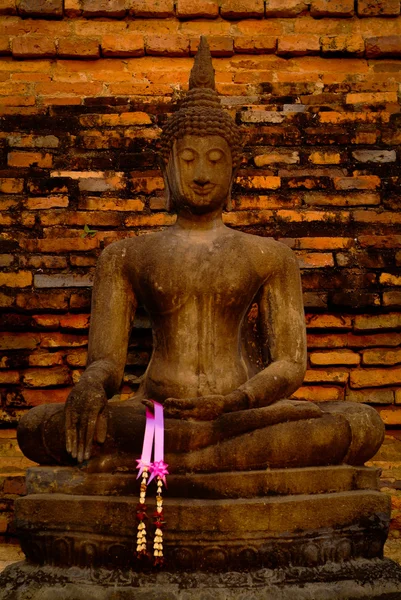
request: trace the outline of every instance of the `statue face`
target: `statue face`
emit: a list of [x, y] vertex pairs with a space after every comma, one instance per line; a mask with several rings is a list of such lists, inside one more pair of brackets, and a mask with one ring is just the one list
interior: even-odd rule
[[207, 136], [203, 137], [192, 135], [187, 135], [176, 141], [175, 154], [175, 160], [176, 172], [174, 177], [177, 190], [173, 190], [173, 195], [178, 209], [184, 207], [195, 213], [206, 213], [222, 207], [226, 201], [230, 191], [232, 176], [232, 161], [231, 152], [226, 140], [219, 136]]

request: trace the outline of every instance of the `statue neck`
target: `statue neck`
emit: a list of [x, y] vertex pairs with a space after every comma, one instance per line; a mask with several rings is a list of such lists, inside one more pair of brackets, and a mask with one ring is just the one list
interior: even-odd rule
[[178, 230], [195, 231], [216, 231], [225, 227], [222, 220], [222, 207], [214, 211], [203, 214], [194, 214], [187, 210], [180, 210], [177, 214], [177, 221], [173, 227]]

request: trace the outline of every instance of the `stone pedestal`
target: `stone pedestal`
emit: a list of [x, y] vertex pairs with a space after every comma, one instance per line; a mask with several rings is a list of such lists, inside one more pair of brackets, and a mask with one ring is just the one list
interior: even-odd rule
[[[390, 499], [378, 491], [377, 470], [365, 467], [336, 466], [328, 467], [198, 475], [171, 476], [165, 499], [165, 547], [166, 567], [160, 573], [135, 557], [138, 484], [133, 474], [90, 474], [81, 469], [64, 467], [38, 467], [30, 469], [27, 477], [28, 495], [16, 502], [16, 523], [27, 562], [9, 567], [0, 578], [0, 600], [53, 600], [124, 599], [197, 600], [250, 599], [338, 600], [366, 598], [401, 599], [401, 570], [394, 562], [383, 559], [383, 546], [387, 536], [390, 513]], [[153, 510], [151, 486], [148, 493], [149, 515]]]

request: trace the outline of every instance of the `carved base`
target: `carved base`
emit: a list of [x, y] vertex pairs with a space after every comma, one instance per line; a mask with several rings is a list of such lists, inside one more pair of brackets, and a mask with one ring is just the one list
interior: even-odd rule
[[169, 572], [147, 573], [118, 570], [43, 567], [35, 567], [24, 562], [9, 566], [0, 577], [0, 600], [312, 600], [401, 600], [401, 568], [393, 561], [377, 559], [367, 560], [360, 559], [343, 564], [331, 564], [318, 568], [265, 569], [248, 572], [203, 573], [197, 572], [173, 573]]

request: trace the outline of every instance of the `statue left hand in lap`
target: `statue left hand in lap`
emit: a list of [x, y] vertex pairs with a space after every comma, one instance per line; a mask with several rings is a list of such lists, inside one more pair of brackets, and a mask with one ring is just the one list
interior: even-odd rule
[[[62, 463], [89, 460], [95, 470], [113, 468], [122, 456], [133, 462], [139, 453], [143, 438], [145, 405], [149, 398], [164, 403], [166, 414], [166, 451], [171, 470], [210, 471], [349, 463], [361, 464], [375, 454], [383, 439], [383, 425], [376, 411], [370, 407], [343, 403], [316, 404], [287, 399], [301, 386], [306, 368], [306, 339], [299, 269], [295, 255], [282, 243], [230, 229], [222, 223], [222, 210], [230, 202], [231, 184], [240, 161], [241, 131], [222, 108], [214, 86], [214, 74], [207, 45], [203, 40], [190, 78], [190, 89], [179, 111], [168, 120], [162, 139], [162, 159], [169, 205], [177, 211], [177, 222], [167, 230], [110, 244], [98, 261], [93, 292], [88, 367], [68, 398], [65, 409], [57, 405], [36, 408], [20, 421], [19, 438], [24, 454], [41, 463]], [[137, 394], [127, 402], [106, 402], [117, 391], [122, 379], [133, 318], [138, 304], [145, 306], [152, 324], [154, 345], [151, 360]], [[264, 369], [254, 363], [241, 348], [242, 325], [251, 304], [257, 302]]]

